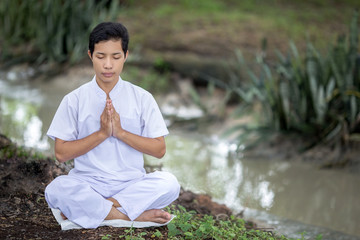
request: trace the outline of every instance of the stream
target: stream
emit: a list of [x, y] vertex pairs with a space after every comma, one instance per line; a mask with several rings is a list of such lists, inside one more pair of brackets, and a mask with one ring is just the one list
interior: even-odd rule
[[[360, 239], [360, 175], [333, 170], [318, 170], [311, 164], [292, 161], [281, 161], [274, 159], [246, 159], [240, 152], [235, 152], [236, 146], [217, 136], [170, 128], [170, 135], [166, 137], [167, 147], [167, 153], [162, 160], [146, 157], [146, 162], [156, 165], [162, 165], [162, 169], [170, 171], [176, 176], [183, 187], [196, 193], [205, 193], [211, 195], [214, 200], [228, 206], [236, 213], [243, 211], [245, 218], [260, 221], [273, 227], [279, 232], [293, 238], [300, 238], [302, 232], [306, 232], [304, 239], [314, 239], [318, 234], [322, 234], [323, 239]], [[0, 72], [0, 132], [8, 136], [18, 144], [33, 148], [45, 153], [50, 153], [54, 150], [52, 140], [47, 138], [46, 133], [55, 112], [63, 96], [67, 93], [81, 84], [91, 79], [93, 74], [91, 68], [84, 68], [75, 70], [50, 80], [28, 80], [32, 73], [31, 69], [5, 72]], [[245, 142], [240, 149], [246, 148]]]

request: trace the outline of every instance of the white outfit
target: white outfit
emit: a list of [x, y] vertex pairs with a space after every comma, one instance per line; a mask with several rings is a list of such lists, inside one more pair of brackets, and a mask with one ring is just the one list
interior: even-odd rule
[[[172, 174], [164, 172], [158, 172], [147, 174], [144, 169], [143, 153], [138, 151], [114, 137], [110, 137], [87, 153], [74, 159], [75, 167], [65, 176], [59, 176], [46, 187], [45, 194], [46, 200], [51, 208], [59, 208], [67, 218], [85, 228], [96, 228], [108, 214], [112, 206], [112, 202], [105, 199], [111, 197], [116, 199], [122, 207], [118, 209], [125, 214], [133, 221], [143, 212], [150, 209], [160, 209], [168, 205], [179, 196], [180, 187], [176, 179]], [[106, 94], [98, 85], [94, 76], [92, 81], [85, 84], [65, 96], [58, 109], [47, 133], [52, 139], [58, 138], [67, 141], [81, 139], [99, 130], [100, 126], [100, 117], [105, 107], [106, 101]], [[119, 76], [119, 80], [109, 94], [115, 109], [119, 114], [122, 127], [129, 132], [145, 137], [154, 138], [167, 135], [168, 131], [158, 106], [151, 94], [143, 89], [123, 80]]]

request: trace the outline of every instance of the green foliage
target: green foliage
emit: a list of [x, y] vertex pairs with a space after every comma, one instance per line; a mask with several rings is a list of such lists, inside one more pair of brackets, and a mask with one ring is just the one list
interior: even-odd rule
[[107, 240], [111, 239], [111, 235], [110, 234], [106, 234], [108, 235], [102, 236], [101, 240]]
[[145, 238], [144, 237], [149, 233], [145, 232], [135, 233], [135, 232], [134, 228], [130, 227], [132, 228], [126, 229], [124, 230], [125, 234], [124, 235], [120, 235], [119, 237], [120, 239], [133, 240], [145, 240]]
[[29, 0], [25, 1], [19, 0], [2, 0], [0, 4], [0, 40], [2, 47], [2, 53], [1, 60], [7, 60], [12, 57], [19, 57], [22, 55], [32, 53], [40, 53], [35, 57], [38, 62], [48, 61], [55, 62], [60, 62], [69, 61], [73, 63], [86, 56], [89, 34], [92, 28], [101, 21], [115, 19], [118, 11], [118, 1], [112, 1], [110, 6], [106, 6], [106, 1], [100, 1], [97, 3], [93, 0], [76, 1], [68, 0]]
[[17, 145], [11, 142], [8, 144], [4, 145], [0, 145], [0, 161], [12, 159], [16, 159], [20, 161], [20, 160], [26, 162], [38, 161], [46, 159], [46, 157], [43, 153], [29, 149], [27, 149], [21, 146], [17, 146]]
[[154, 66], [155, 70], [159, 71], [161, 73], [166, 73], [170, 72], [172, 68], [171, 64], [163, 59], [164, 58], [159, 57], [157, 58], [156, 58], [154, 62]]
[[124, 80], [131, 82], [139, 86], [152, 93], [153, 94], [166, 92], [169, 89], [170, 85], [169, 83], [170, 75], [171, 74], [167, 73], [161, 74], [154, 70], [136, 67], [129, 65], [126, 67], [126, 71], [123, 72], [121, 76]]
[[263, 52], [257, 56], [256, 63], [257, 70], [251, 70], [247, 68], [241, 53], [237, 52], [240, 68], [245, 66], [251, 83], [247, 86], [240, 82], [241, 75], [232, 74], [230, 88], [243, 100], [249, 104], [253, 104], [255, 99], [260, 101], [267, 125], [279, 130], [295, 131], [307, 135], [313, 136], [315, 141], [322, 140], [326, 141], [346, 139], [360, 131], [360, 67], [358, 53], [358, 34], [358, 14], [356, 11], [351, 22], [349, 36], [340, 36], [335, 45], [331, 46], [327, 54], [323, 57], [312, 44], [308, 41], [304, 59], [302, 58], [294, 43], [290, 43], [291, 53], [285, 56], [277, 50], [278, 61], [273, 62], [267, 61], [265, 51], [266, 43], [263, 44]]
[[168, 229], [168, 235], [169, 239], [242, 239], [288, 239], [285, 237], [272, 234], [274, 233], [253, 229], [247, 230], [245, 226], [245, 220], [237, 218], [233, 216], [228, 220], [217, 220], [208, 215], [202, 216], [197, 215], [195, 211], [187, 211], [183, 206], [178, 206], [179, 210], [173, 210], [172, 213], [176, 215], [175, 219], [167, 225]]

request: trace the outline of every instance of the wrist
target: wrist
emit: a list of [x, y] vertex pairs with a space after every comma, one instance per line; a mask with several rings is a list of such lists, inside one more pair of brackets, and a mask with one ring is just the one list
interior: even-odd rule
[[115, 137], [120, 140], [123, 141], [125, 139], [127, 132], [123, 129], [119, 129], [121, 130], [116, 130], [118, 131], [114, 132], [114, 137]]
[[108, 136], [105, 131], [99, 130], [97, 133], [98, 138], [102, 141], [103, 141], [108, 138]]

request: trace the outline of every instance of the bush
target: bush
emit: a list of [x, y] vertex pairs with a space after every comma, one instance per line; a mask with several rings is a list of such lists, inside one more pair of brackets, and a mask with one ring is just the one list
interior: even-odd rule
[[67, 61], [71, 63], [78, 61], [86, 55], [89, 34], [92, 28], [97, 24], [105, 20], [111, 20], [116, 17], [118, 10], [118, 1], [112, 1], [108, 7], [108, 1], [103, 0], [99, 1], [91, 0], [76, 1], [68, 0], [44, 0], [40, 1], [36, 0], [2, 0], [0, 3], [0, 39], [2, 55], [1, 60], [3, 61], [31, 54], [31, 59], [26, 60], [35, 60], [39, 63], [46, 61], [61, 63]]
[[246, 68], [250, 80], [248, 85], [241, 83], [239, 74], [232, 75], [230, 86], [237, 95], [248, 104], [254, 104], [255, 100], [259, 100], [266, 120], [266, 125], [278, 130], [295, 131], [307, 136], [311, 136], [316, 141], [328, 141], [358, 139], [360, 130], [360, 58], [358, 54], [359, 47], [358, 34], [358, 12], [355, 13], [351, 22], [348, 37], [340, 36], [335, 44], [331, 46], [326, 55], [322, 56], [309, 41], [308, 41], [304, 59], [299, 53], [294, 43], [290, 43], [291, 52], [286, 57], [277, 50], [278, 61], [271, 63], [266, 59], [265, 46], [261, 55], [257, 56], [256, 66], [261, 70], [256, 72], [248, 68], [240, 52], [238, 51], [239, 68]]

